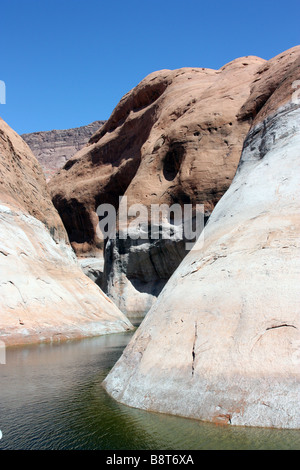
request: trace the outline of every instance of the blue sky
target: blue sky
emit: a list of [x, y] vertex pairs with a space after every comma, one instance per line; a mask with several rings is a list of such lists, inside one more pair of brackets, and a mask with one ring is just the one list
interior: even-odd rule
[[76, 127], [101, 119], [107, 119], [122, 96], [141, 81], [147, 74], [160, 69], [174, 69], [182, 67], [201, 67], [218, 68], [237, 57], [255, 55], [268, 59], [300, 43], [300, 0], [247, 1], [145, 0], [108, 1], [96, 0], [0, 0], [0, 30], [1, 46], [0, 79], [6, 83], [6, 104], [0, 104], [0, 116], [20, 134], [35, 131]]

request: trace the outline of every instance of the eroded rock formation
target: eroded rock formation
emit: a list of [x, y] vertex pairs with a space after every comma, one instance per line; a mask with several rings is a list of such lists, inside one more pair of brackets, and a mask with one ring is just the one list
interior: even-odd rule
[[53, 341], [121, 331], [131, 328], [129, 321], [96, 285], [82, 273], [73, 251], [70, 246], [66, 232], [59, 216], [50, 199], [43, 173], [36, 159], [27, 145], [4, 121], [0, 119], [0, 338], [7, 345], [43, 341]]
[[30, 148], [42, 167], [46, 178], [48, 180], [61, 168], [65, 165], [68, 160], [79, 150], [84, 147], [92, 135], [103, 125], [105, 121], [96, 121], [84, 126], [70, 129], [45, 131], [30, 133], [21, 135]]
[[104, 382], [106, 389], [115, 399], [130, 406], [226, 424], [286, 428], [300, 428], [299, 400], [300, 392], [300, 300], [299, 289], [300, 267], [299, 237], [300, 229], [300, 173], [299, 169], [300, 129], [300, 102], [294, 95], [294, 83], [299, 79], [300, 65], [300, 46], [279, 55], [258, 69], [248, 99], [239, 112], [239, 120], [251, 115], [254, 121], [245, 141], [237, 172], [230, 187], [215, 207], [201, 238], [176, 270], [115, 366]]
[[[66, 228], [72, 245], [78, 256], [102, 256], [104, 245], [97, 227], [99, 221], [96, 211], [99, 204], [110, 203], [118, 210], [120, 196], [127, 196], [128, 207], [136, 203], [144, 204], [148, 209], [153, 204], [203, 204], [206, 217], [210, 214], [217, 202], [230, 185], [237, 167], [244, 139], [250, 127], [251, 113], [238, 120], [237, 114], [249, 96], [251, 86], [259, 69], [267, 62], [257, 57], [245, 57], [233, 61], [218, 70], [195, 68], [187, 68], [154, 72], [123, 97], [104, 126], [91, 139], [89, 145], [77, 153], [51, 181], [49, 185], [54, 204], [59, 212]], [[109, 295], [126, 314], [131, 315], [146, 312], [187, 252], [183, 240], [134, 240], [130, 237], [121, 241], [118, 233], [116, 238], [107, 243], [105, 253], [105, 288]]]

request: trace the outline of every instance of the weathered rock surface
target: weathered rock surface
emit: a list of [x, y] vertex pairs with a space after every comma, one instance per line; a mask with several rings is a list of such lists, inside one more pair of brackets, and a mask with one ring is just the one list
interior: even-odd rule
[[106, 121], [96, 121], [84, 126], [70, 129], [45, 131], [23, 134], [21, 136], [29, 146], [35, 156], [38, 160], [44, 172], [46, 179], [49, 180], [59, 169], [63, 167], [68, 160], [79, 150], [86, 145], [91, 137]]
[[[300, 63], [300, 48], [297, 47], [273, 59], [259, 70], [248, 101], [239, 114], [241, 120], [250, 110], [255, 121], [245, 141], [238, 169], [231, 186], [215, 207], [201, 238], [176, 270], [104, 383], [106, 390], [118, 401], [135, 407], [221, 423], [240, 425], [286, 428], [300, 428], [299, 400], [300, 396], [300, 297], [299, 289], [300, 269], [300, 202], [299, 198], [300, 182], [300, 102], [292, 98], [293, 84], [299, 77]], [[264, 97], [257, 106], [263, 89]]]
[[131, 328], [129, 321], [96, 285], [84, 275], [69, 244], [65, 229], [50, 199], [43, 173], [37, 161], [26, 144], [4, 121], [0, 119], [0, 296], [0, 338], [6, 345], [32, 342], [61, 340], [121, 331]]
[[102, 258], [79, 258], [78, 261], [81, 268], [85, 275], [86, 275], [101, 288], [103, 284], [104, 259]]
[[[123, 97], [104, 126], [91, 139], [89, 145], [77, 153], [49, 183], [54, 204], [61, 216], [73, 247], [79, 256], [102, 256], [104, 245], [97, 227], [99, 221], [96, 211], [99, 204], [109, 203], [119, 210], [119, 196], [126, 196], [129, 207], [136, 203], [144, 204], [148, 209], [153, 204], [203, 204], [207, 217], [230, 184], [237, 167], [244, 139], [250, 127], [251, 118], [237, 119], [238, 112], [249, 97], [251, 85], [258, 70], [266, 61], [256, 57], [244, 57], [227, 64], [219, 70], [187, 68], [154, 72]], [[112, 240], [106, 245], [104, 274], [108, 294], [125, 313], [132, 315], [147, 311], [165, 284], [187, 252], [182, 239], [172, 243], [156, 240], [120, 240], [118, 235], [116, 240]]]

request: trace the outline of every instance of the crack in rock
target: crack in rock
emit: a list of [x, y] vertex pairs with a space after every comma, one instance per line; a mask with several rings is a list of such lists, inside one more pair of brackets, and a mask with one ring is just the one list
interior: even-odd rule
[[194, 374], [195, 358], [196, 357], [195, 348], [196, 341], [198, 336], [197, 333], [197, 320], [195, 323], [195, 327], [194, 338], [192, 352], [192, 376], [193, 378]]
[[266, 328], [266, 331], [273, 329], [284, 327], [291, 327], [297, 329], [297, 327], [293, 325], [285, 324], [280, 324], [282, 325], [278, 325]]

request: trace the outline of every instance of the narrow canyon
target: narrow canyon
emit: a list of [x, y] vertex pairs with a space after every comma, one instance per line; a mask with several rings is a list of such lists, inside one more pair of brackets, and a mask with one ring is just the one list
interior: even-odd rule
[[[115, 400], [132, 407], [223, 424], [299, 429], [300, 259], [299, 255], [300, 205], [299, 197], [300, 101], [297, 89], [300, 73], [300, 45], [268, 60], [253, 56], [239, 57], [218, 70], [191, 67], [156, 71], [147, 76], [121, 99], [107, 121], [97, 121], [79, 128], [19, 135], [0, 118], [0, 335], [6, 345], [65, 340], [133, 330], [136, 317], [143, 319], [122, 355], [103, 382], [103, 387]], [[188, 241], [184, 228], [188, 220], [181, 219], [177, 225], [172, 218], [151, 221], [151, 207], [192, 207], [189, 223], [193, 223], [200, 210], [203, 223], [201, 234]], [[101, 220], [99, 207], [110, 206], [119, 216], [125, 200], [129, 216], [125, 224], [117, 220], [114, 236], [108, 237], [99, 229]], [[172, 237], [153, 236], [169, 229]]]

